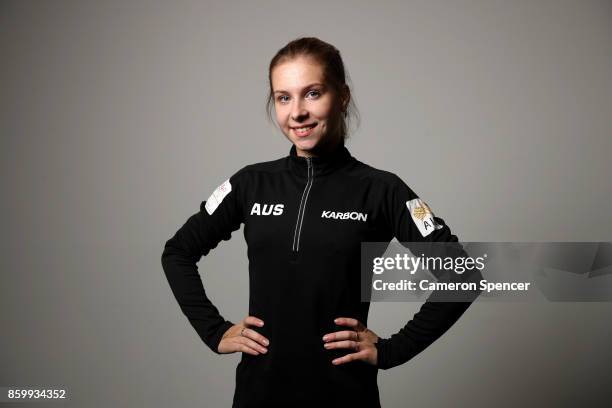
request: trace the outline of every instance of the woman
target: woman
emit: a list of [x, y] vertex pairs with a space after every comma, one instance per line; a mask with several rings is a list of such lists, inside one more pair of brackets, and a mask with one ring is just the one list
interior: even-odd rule
[[[369, 303], [360, 301], [360, 244], [364, 241], [389, 241], [395, 236], [400, 242], [431, 241], [458, 242], [442, 219], [434, 216], [427, 205], [395, 174], [370, 167], [354, 158], [346, 148], [347, 119], [353, 108], [342, 59], [336, 48], [316, 38], [302, 38], [291, 42], [278, 51], [270, 63], [268, 113], [273, 104], [278, 125], [292, 145], [287, 157], [243, 167], [221, 184], [165, 245], [162, 260], [164, 271], [180, 307], [204, 342], [217, 354], [243, 352], [237, 370], [233, 407], [255, 407], [338, 406], [380, 407], [377, 380], [377, 369], [387, 369], [408, 361], [443, 334], [462, 314], [471, 303], [426, 302], [415, 316], [397, 333], [385, 340], [367, 328]], [[195, 264], [222, 240], [228, 240], [241, 223], [245, 223], [244, 234], [248, 247], [250, 295], [248, 316], [236, 324], [224, 319], [206, 296]]]

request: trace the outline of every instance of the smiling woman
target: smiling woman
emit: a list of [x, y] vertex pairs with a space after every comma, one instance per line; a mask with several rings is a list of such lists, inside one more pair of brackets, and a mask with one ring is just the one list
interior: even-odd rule
[[[360, 250], [362, 242], [388, 242], [395, 237], [401, 242], [443, 241], [458, 242], [447, 225], [395, 174], [369, 166], [353, 157], [345, 146], [349, 118], [355, 111], [342, 60], [337, 48], [316, 38], [302, 38], [291, 42], [277, 52], [269, 66], [268, 116], [271, 120], [272, 108], [280, 130], [292, 145], [287, 156], [274, 160], [245, 166], [222, 183], [166, 244], [162, 256], [162, 264], [173, 292], [182, 310], [204, 342], [215, 352], [221, 354], [241, 352], [242, 358], [236, 370], [236, 384], [233, 407], [310, 407], [345, 406], [367, 408], [380, 408], [377, 372], [407, 362], [447, 331], [471, 303], [444, 303], [427, 301], [410, 322], [389, 338], [381, 338], [367, 327], [369, 302], [361, 302]], [[242, 223], [248, 248], [249, 270], [249, 314], [236, 324], [224, 318], [207, 297], [195, 264], [222, 240], [228, 240]], [[429, 218], [422, 218], [425, 207]]]
[[271, 108], [274, 108], [277, 123], [284, 135], [295, 145], [297, 155], [305, 157], [322, 154], [332, 150], [347, 138], [349, 120], [352, 115], [358, 120], [358, 114], [347, 81], [347, 76], [339, 51], [332, 46], [313, 38], [304, 38], [290, 43], [272, 59], [269, 69], [270, 90], [267, 108], [269, 118], [271, 119]]
[[322, 66], [308, 58], [301, 57], [279, 64], [273, 71], [272, 78], [275, 97], [275, 109], [277, 122], [285, 134], [296, 146], [298, 155], [307, 156], [312, 154], [315, 146], [333, 148], [340, 142], [341, 137], [338, 116], [333, 110], [340, 108], [333, 106], [337, 98], [332, 89], [327, 89], [317, 81], [323, 80]]

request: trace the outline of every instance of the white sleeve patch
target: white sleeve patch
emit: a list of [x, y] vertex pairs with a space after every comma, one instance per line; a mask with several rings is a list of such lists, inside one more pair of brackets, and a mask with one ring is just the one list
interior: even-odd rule
[[205, 206], [207, 212], [210, 216], [213, 213], [225, 197], [232, 189], [231, 184], [228, 179], [216, 188], [206, 201]]
[[429, 206], [419, 198], [416, 198], [406, 202], [407, 207], [415, 224], [418, 228], [422, 236], [425, 237], [429, 235], [434, 230], [443, 228], [443, 226], [437, 223], [434, 219], [434, 215]]

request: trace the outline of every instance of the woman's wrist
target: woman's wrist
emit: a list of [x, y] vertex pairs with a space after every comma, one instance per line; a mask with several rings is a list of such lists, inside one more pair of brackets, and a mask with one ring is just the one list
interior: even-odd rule
[[214, 344], [214, 347], [211, 347], [216, 354], [224, 354], [220, 352], [219, 351], [219, 345], [224, 335], [229, 329], [235, 325], [233, 322], [226, 320], [219, 328], [217, 332], [216, 337]]
[[385, 369], [392, 368], [388, 361], [388, 343], [389, 339], [381, 338], [383, 337], [378, 337], [378, 340], [374, 344], [377, 350], [377, 362], [376, 366], [380, 369], [387, 370]]

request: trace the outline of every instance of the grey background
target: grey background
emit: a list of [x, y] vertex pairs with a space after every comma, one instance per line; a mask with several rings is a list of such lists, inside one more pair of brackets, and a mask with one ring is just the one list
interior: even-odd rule
[[[1, 337], [0, 386], [62, 386], [72, 394], [65, 406], [230, 406], [238, 354], [219, 356], [206, 348], [181, 313], [160, 267], [163, 244], [223, 179], [245, 165], [287, 155], [290, 144], [264, 117], [267, 65], [276, 51], [290, 40], [303, 35], [317, 36], [341, 49], [363, 121], [347, 146], [353, 155], [372, 166], [398, 173], [464, 241], [612, 241], [610, 154], [612, 147], [612, 3], [608, 1], [480, 1], [322, 2], [0, 1], [0, 66], [2, 158]], [[603, 405], [610, 386], [611, 303], [481, 304], [475, 304], [447, 334], [412, 361], [378, 375], [383, 407], [482, 407]], [[248, 293], [246, 246], [240, 230], [199, 263], [206, 288], [225, 317], [236, 321], [246, 316]], [[378, 303], [372, 305], [370, 328], [385, 338], [396, 331], [417, 311], [419, 304]]]

